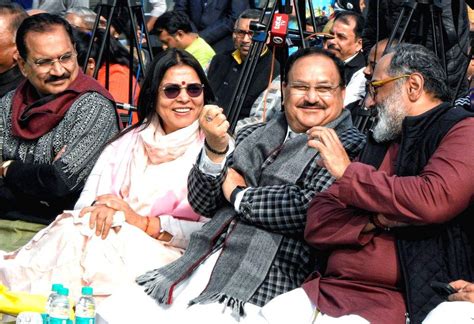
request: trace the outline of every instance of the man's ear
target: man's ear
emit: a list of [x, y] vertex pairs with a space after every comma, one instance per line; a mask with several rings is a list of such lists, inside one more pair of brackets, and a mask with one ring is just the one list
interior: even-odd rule
[[407, 88], [408, 92], [407, 92], [409, 100], [412, 101], [416, 101], [423, 94], [424, 88], [424, 79], [421, 74], [417, 73], [412, 73], [408, 79], [406, 85], [407, 83]]
[[24, 77], [27, 77], [27, 74], [25, 66], [26, 64], [25, 60], [19, 55], [18, 51], [14, 54], [14, 58], [18, 64], [20, 70]]
[[18, 50], [16, 48], [12, 55], [12, 57], [14, 61], [15, 62], [17, 63], [18, 62], [19, 54]]
[[284, 101], [286, 96], [287, 88], [288, 84], [286, 83], [288, 82], [282, 81], [282, 100]]
[[357, 51], [361, 51], [362, 47], [362, 37], [358, 37], [360, 38], [356, 38], [356, 43]]
[[341, 95], [344, 103], [344, 101], [346, 93], [346, 87], [341, 87]]
[[175, 34], [174, 35], [175, 38], [178, 42], [182, 40], [182, 39], [185, 34], [183, 30], [177, 30]]

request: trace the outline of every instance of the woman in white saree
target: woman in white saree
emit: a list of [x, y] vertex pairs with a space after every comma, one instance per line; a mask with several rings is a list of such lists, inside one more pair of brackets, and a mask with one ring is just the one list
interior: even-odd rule
[[189, 240], [190, 234], [201, 227], [206, 219], [193, 212], [187, 201], [187, 177], [204, 143], [204, 137], [198, 126], [198, 118], [203, 106], [214, 101], [214, 96], [203, 71], [198, 62], [189, 54], [181, 50], [171, 49], [166, 51], [151, 63], [140, 94], [138, 105], [139, 122], [123, 131], [106, 147], [97, 162], [73, 211], [66, 211], [19, 250], [4, 255], [0, 260], [0, 281], [12, 290], [19, 290], [47, 294], [52, 283], [63, 283], [75, 295], [79, 294], [81, 285], [92, 285], [96, 296], [109, 296], [117, 286], [134, 281], [136, 276], [148, 270], [162, 266], [180, 257]]

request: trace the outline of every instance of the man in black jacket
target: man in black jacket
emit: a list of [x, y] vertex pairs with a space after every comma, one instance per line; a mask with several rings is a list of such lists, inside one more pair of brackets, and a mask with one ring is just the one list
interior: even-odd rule
[[346, 94], [344, 101], [344, 107], [364, 97], [365, 95], [365, 78], [363, 73], [366, 63], [362, 50], [362, 33], [364, 25], [364, 19], [361, 14], [353, 11], [343, 11], [336, 14], [331, 32], [331, 34], [335, 37], [327, 41], [328, 50], [332, 52], [345, 63]]
[[[243, 63], [247, 56], [252, 42], [253, 33], [249, 29], [250, 21], [258, 21], [260, 15], [260, 11], [255, 9], [248, 9], [241, 14], [236, 22], [233, 34], [234, 44], [235, 50], [216, 55], [211, 61], [208, 72], [208, 76], [210, 83], [217, 98], [218, 105], [227, 111], [231, 103], [232, 96], [243, 67]], [[265, 90], [270, 82], [277, 76], [280, 69], [277, 61], [274, 62], [273, 73], [270, 79], [272, 55], [269, 49], [265, 47], [257, 63], [253, 78], [238, 118], [239, 120], [249, 116], [252, 105], [261, 92]]]

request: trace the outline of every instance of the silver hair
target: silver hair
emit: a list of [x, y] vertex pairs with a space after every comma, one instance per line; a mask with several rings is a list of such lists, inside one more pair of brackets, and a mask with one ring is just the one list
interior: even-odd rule
[[393, 53], [393, 57], [389, 65], [387, 72], [390, 76], [397, 76], [403, 74], [409, 74], [417, 72], [423, 76], [424, 82], [424, 90], [440, 100], [447, 101], [451, 100], [451, 94], [449, 93], [446, 74], [437, 56], [431, 51], [422, 45], [414, 44], [402, 43], [390, 49], [387, 53]]
[[75, 14], [82, 18], [87, 26], [88, 28], [92, 30], [96, 19], [97, 15], [94, 11], [86, 7], [72, 7], [74, 8], [70, 8], [66, 11], [65, 15], [70, 14]]

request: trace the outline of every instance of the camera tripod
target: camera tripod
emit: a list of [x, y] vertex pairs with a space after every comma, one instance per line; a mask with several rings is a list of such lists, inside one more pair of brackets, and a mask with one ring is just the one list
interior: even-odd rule
[[[111, 54], [109, 50], [110, 28], [113, 17], [121, 11], [127, 13], [131, 26], [129, 31], [127, 37], [130, 42], [129, 73], [129, 105], [133, 105], [133, 77], [134, 53], [136, 49], [138, 60], [138, 70], [145, 73], [145, 65], [140, 51], [141, 47], [137, 36], [138, 26], [142, 26], [142, 33], [144, 34], [147, 44], [150, 44], [149, 37], [147, 29], [143, 27], [145, 23], [143, 8], [140, 0], [103, 0], [98, 6], [98, 11], [86, 57], [85, 63], [87, 63], [89, 59], [101, 16], [106, 18], [105, 36], [100, 44], [98, 56], [93, 76], [97, 78], [99, 69], [104, 59], [105, 53], [106, 71], [106, 75], [105, 86], [108, 90], [109, 80], [109, 58]], [[88, 65], [84, 63], [84, 69]], [[153, 58], [150, 51], [151, 60]]]
[[[421, 44], [426, 47], [431, 48], [440, 59], [443, 68], [447, 75], [447, 69], [445, 41], [445, 35], [450, 43], [454, 44], [453, 37], [443, 28], [442, 15], [442, 5], [435, 0], [406, 0], [403, 5], [389, 38], [383, 54], [387, 53], [394, 44], [395, 39], [399, 43], [406, 41], [413, 43]], [[373, 109], [367, 109], [363, 104], [357, 108], [356, 115], [354, 120], [354, 124], [361, 132], [366, 132], [376, 123], [377, 117], [377, 112]], [[377, 38], [376, 44], [380, 41]], [[366, 98], [363, 98], [364, 103]]]
[[[393, 30], [389, 38], [384, 54], [392, 47], [393, 41], [397, 38], [400, 43], [405, 40], [410, 42], [424, 45], [426, 47], [431, 48], [440, 59], [445, 72], [447, 72], [447, 68], [445, 52], [444, 35], [447, 33], [443, 26], [441, 14], [442, 10], [441, 5], [434, 0], [406, 0], [403, 5], [400, 13]], [[417, 29], [415, 33], [406, 34], [409, 26], [413, 30]], [[428, 40], [429, 28], [431, 26], [431, 45]], [[415, 27], [414, 18], [418, 20]], [[401, 27], [401, 33], [397, 33]], [[405, 20], [404, 25], [401, 24]]]
[[[272, 4], [267, 0], [264, 8], [258, 22], [251, 22], [250, 29], [254, 31], [253, 41], [250, 48], [249, 53], [243, 64], [242, 70], [231, 98], [231, 104], [224, 112], [230, 124], [229, 132], [233, 133], [237, 124], [238, 118], [248, 91], [249, 87], [254, 75], [256, 66], [264, 48], [268, 37], [269, 29], [278, 8], [278, 13], [292, 13], [291, 1], [275, 0]], [[305, 2], [308, 1], [309, 6], [311, 13], [311, 20], [315, 31], [316, 29], [316, 23], [311, 0], [297, 0], [297, 7], [295, 11], [298, 24], [298, 31], [289, 30], [288, 35], [293, 35], [292, 44], [305, 48], [308, 47], [310, 42], [304, 38], [312, 34], [304, 31], [305, 21]], [[288, 57], [288, 45], [280, 47], [274, 47], [275, 55], [280, 63], [280, 75], [283, 76], [285, 63]]]

